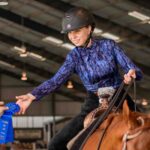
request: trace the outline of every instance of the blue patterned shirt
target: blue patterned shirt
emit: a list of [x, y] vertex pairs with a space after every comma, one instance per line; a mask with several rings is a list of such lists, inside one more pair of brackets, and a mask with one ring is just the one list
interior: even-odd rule
[[76, 47], [68, 54], [64, 63], [55, 75], [50, 79], [44, 82], [33, 90], [31, 93], [32, 94], [37, 98], [35, 99], [39, 99], [51, 92], [54, 91], [60, 87], [63, 83], [67, 81], [67, 80], [72, 73], [76, 73], [80, 78], [87, 91], [93, 91], [93, 92], [97, 91], [99, 87], [104, 87], [111, 86], [115, 88], [119, 87], [122, 81], [121, 75], [120, 75], [118, 66], [119, 67], [120, 66], [124, 73], [126, 73], [131, 69], [135, 69], [136, 71], [136, 75], [138, 80], [142, 78], [142, 73], [140, 69], [131, 61], [120, 47], [112, 40], [107, 39], [103, 39], [99, 40], [94, 39], [92, 40], [92, 44], [89, 48]]

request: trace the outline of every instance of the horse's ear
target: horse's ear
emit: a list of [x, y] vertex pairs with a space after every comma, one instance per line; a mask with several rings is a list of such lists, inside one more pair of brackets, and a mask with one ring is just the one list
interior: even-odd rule
[[130, 111], [127, 103], [127, 100], [125, 100], [123, 104], [123, 117], [125, 120], [129, 120], [130, 115]]

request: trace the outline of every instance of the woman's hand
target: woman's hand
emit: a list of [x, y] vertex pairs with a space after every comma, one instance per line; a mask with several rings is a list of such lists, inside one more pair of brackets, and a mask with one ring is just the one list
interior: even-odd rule
[[124, 83], [126, 84], [130, 84], [133, 77], [135, 80], [136, 76], [136, 71], [134, 69], [130, 69], [127, 74], [124, 75]]
[[27, 93], [29, 94], [18, 96], [16, 96], [17, 102], [16, 102], [20, 107], [20, 111], [16, 114], [24, 114], [25, 113], [27, 109], [30, 105], [32, 102], [32, 101], [36, 99], [35, 96], [31, 95], [33, 94]]

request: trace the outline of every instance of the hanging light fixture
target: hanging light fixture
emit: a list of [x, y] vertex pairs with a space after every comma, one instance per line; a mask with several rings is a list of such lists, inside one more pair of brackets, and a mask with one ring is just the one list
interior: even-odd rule
[[[28, 55], [27, 49], [23, 40], [23, 35], [21, 38], [21, 46], [15, 46], [12, 48], [10, 49], [13, 51], [19, 54], [20, 57], [27, 57]], [[21, 21], [21, 26], [24, 26], [24, 19], [22, 16]]]
[[[22, 44], [20, 48], [22, 51], [19, 55], [21, 56], [19, 57], [27, 57], [27, 49], [24, 42], [23, 37], [22, 35]], [[21, 17], [21, 26], [24, 27], [24, 19], [25, 18]]]
[[24, 70], [22, 73], [21, 79], [22, 81], [26, 81], [27, 79], [27, 74]]
[[67, 86], [68, 89], [73, 89], [74, 87], [72, 81], [68, 81]]

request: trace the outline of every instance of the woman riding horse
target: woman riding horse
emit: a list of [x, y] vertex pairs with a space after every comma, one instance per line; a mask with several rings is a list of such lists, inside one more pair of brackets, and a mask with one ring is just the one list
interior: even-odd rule
[[[82, 109], [80, 113], [74, 118], [59, 132], [55, 136], [50, 142], [49, 146], [49, 150], [67, 150], [66, 146], [69, 140], [76, 135], [79, 131], [83, 129], [83, 122], [85, 117], [88, 113], [96, 108], [99, 104], [98, 97], [97, 93], [99, 88], [106, 87], [113, 87], [116, 91], [123, 80], [127, 84], [131, 82], [131, 78], [135, 78], [139, 80], [143, 77], [140, 69], [130, 60], [119, 45], [114, 41], [110, 39], [96, 39], [92, 37], [93, 32], [95, 27], [95, 21], [93, 16], [87, 9], [79, 7], [75, 7], [66, 12], [63, 18], [62, 23], [62, 33], [66, 33], [69, 39], [75, 46], [68, 54], [64, 63], [55, 76], [41, 84], [29, 93], [16, 97], [18, 101], [17, 102], [20, 106], [20, 114], [24, 113], [31, 103], [40, 99], [44, 96], [54, 91], [60, 87], [64, 83], [68, 80], [71, 74], [75, 73], [79, 76], [87, 91], [88, 96]], [[131, 108], [134, 109], [134, 104], [130, 97], [127, 95], [128, 102]], [[121, 78], [118, 65], [124, 73], [124, 79]]]

